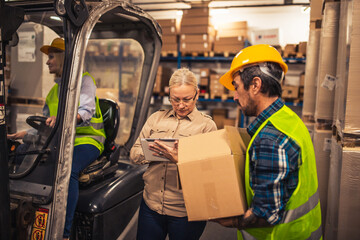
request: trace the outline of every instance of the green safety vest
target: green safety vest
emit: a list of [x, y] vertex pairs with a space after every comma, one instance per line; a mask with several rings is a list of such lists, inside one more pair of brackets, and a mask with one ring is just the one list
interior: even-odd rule
[[300, 146], [301, 150], [300, 156], [302, 161], [299, 171], [298, 185], [297, 186], [285, 207], [285, 212], [283, 218], [280, 223], [272, 227], [260, 228], [249, 228], [238, 232], [238, 239], [269, 239], [273, 240], [292, 239], [322, 239], [321, 217], [321, 213], [319, 197], [315, 155], [311, 138], [306, 127], [298, 116], [287, 106], [283, 106], [280, 110], [275, 113], [270, 117], [261, 125], [252, 138], [249, 144], [246, 155], [245, 172], [245, 188], [248, 207], [251, 205], [254, 193], [250, 186], [250, 179], [249, 164], [250, 156], [249, 151], [252, 144], [257, 135], [269, 121], [280, 131], [288, 136], [292, 139]]
[[[103, 119], [101, 111], [99, 104], [99, 100], [96, 96], [96, 108], [94, 116], [91, 118], [89, 126], [80, 126], [76, 127], [76, 134], [75, 139], [74, 146], [85, 144], [89, 144], [93, 145], [99, 149], [101, 154], [104, 149], [104, 145], [106, 137], [104, 128]], [[49, 92], [46, 98], [46, 104], [49, 106], [50, 116], [57, 116], [58, 104], [59, 100], [58, 97], [59, 85], [55, 84]], [[82, 75], [84, 76], [86, 75], [91, 77], [95, 83], [94, 78], [87, 72]]]

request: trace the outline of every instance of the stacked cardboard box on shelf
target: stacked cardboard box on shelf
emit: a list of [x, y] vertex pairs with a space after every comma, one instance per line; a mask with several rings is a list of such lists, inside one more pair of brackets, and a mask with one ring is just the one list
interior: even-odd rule
[[160, 25], [161, 26], [163, 35], [162, 36], [163, 43], [162, 48], [162, 53], [166, 53], [170, 52], [177, 56], [178, 47], [177, 38], [177, 32], [176, 19], [163, 19], [161, 20], [157, 20], [157, 21]]
[[200, 96], [204, 97], [205, 98], [209, 98], [210, 86], [209, 81], [210, 83], [210, 74], [215, 72], [208, 68], [201, 68], [200, 71], [200, 83], [199, 81]]
[[233, 22], [219, 25], [218, 27], [214, 44], [214, 52], [217, 53], [231, 54], [235, 54], [245, 47], [245, 41], [248, 37], [248, 30], [246, 21], [242, 21], [238, 22]]
[[185, 54], [190, 53], [199, 53], [206, 54], [213, 50], [212, 49], [214, 34], [214, 28], [212, 25], [210, 20], [209, 9], [207, 6], [199, 6], [195, 5], [190, 9], [184, 10], [183, 13], [180, 30], [180, 51]]
[[285, 79], [282, 84], [282, 88], [283, 92], [282, 93], [282, 97], [286, 100], [295, 101], [295, 100], [299, 102], [303, 100], [304, 73], [303, 70], [289, 70], [286, 75]]
[[154, 85], [153, 93], [161, 95], [165, 93], [165, 87], [168, 86], [168, 83], [172, 73], [171, 69], [166, 67], [160, 66], [159, 65], [158, 69]]
[[214, 74], [210, 74], [210, 94], [211, 98], [221, 97], [224, 100], [228, 98], [228, 92], [225, 88], [219, 81], [220, 77], [222, 76], [221, 74], [213, 73]]

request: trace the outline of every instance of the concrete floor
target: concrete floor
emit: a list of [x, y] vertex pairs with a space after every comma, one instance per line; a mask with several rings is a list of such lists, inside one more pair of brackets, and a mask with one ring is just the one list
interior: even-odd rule
[[217, 223], [212, 222], [208, 222], [204, 231], [204, 232], [201, 237], [200, 240], [236, 240], [237, 238], [237, 233], [236, 229], [231, 228], [227, 228], [222, 226]]

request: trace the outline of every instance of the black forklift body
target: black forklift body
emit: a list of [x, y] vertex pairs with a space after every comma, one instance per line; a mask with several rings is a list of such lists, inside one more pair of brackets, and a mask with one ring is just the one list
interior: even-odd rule
[[[91, 176], [81, 185], [77, 209], [75, 214], [72, 233], [72, 239], [112, 239], [125, 238], [133, 224], [142, 197], [143, 185], [142, 175], [147, 166], [132, 165], [129, 159], [129, 152], [139, 133], [146, 119], [161, 51], [161, 30], [158, 24], [146, 13], [130, 3], [114, 0], [92, 1], [75, 1], [61, 0], [55, 1], [22, 1], [6, 2], [7, 6], [23, 9], [25, 13], [24, 21], [16, 33], [19, 41], [17, 46], [7, 50], [11, 57], [11, 70], [19, 74], [13, 75], [9, 90], [9, 100], [6, 106], [10, 111], [10, 120], [17, 123], [21, 120], [20, 116], [41, 115], [41, 110], [38, 112], [31, 110], [27, 112], [18, 104], [22, 89], [27, 84], [21, 83], [19, 76], [29, 70], [28, 76], [32, 75], [35, 64], [44, 63], [43, 56], [38, 50], [40, 44], [49, 44], [54, 37], [61, 37], [65, 39], [65, 58], [61, 83], [57, 121], [55, 127], [50, 130], [43, 126], [41, 118], [32, 116], [28, 122], [38, 130], [33, 136], [28, 135], [23, 144], [29, 145], [22, 153], [12, 149], [9, 153], [10, 199], [13, 210], [11, 217], [18, 219], [26, 212], [32, 215], [32, 219], [22, 226], [22, 233], [13, 231], [16, 237], [28, 233], [27, 239], [62, 239], [66, 208], [67, 192], [71, 169], [73, 142], [75, 135], [75, 119], [79, 102], [82, 74], [86, 71], [92, 75], [97, 85], [97, 95], [103, 103], [114, 106], [112, 118], [107, 127], [113, 139], [106, 144], [104, 153], [99, 160], [99, 165], [88, 168], [83, 172]], [[7, 131], [14, 132], [20, 130], [17, 124], [11, 124]], [[32, 51], [33, 55], [23, 55], [23, 50]], [[39, 219], [46, 223], [39, 227]], [[33, 207], [21, 208], [29, 203]], [[44, 80], [41, 85], [46, 85]], [[18, 224], [13, 224], [16, 229]]]

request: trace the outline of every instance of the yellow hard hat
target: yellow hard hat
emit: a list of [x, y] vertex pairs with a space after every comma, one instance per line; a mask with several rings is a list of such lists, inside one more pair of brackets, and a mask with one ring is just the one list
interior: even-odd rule
[[63, 39], [61, 38], [56, 38], [52, 41], [51, 45], [45, 45], [40, 48], [40, 51], [48, 55], [49, 53], [49, 49], [53, 49], [63, 51], [65, 51], [65, 43]]
[[235, 89], [232, 84], [233, 78], [233, 74], [244, 66], [257, 63], [268, 62], [274, 62], [279, 64], [284, 72], [284, 74], [288, 71], [288, 67], [283, 60], [279, 52], [273, 47], [269, 45], [265, 44], [258, 44], [260, 45], [255, 45], [247, 47], [241, 50], [234, 58], [231, 65], [230, 70], [221, 77], [219, 81], [224, 86], [228, 89], [234, 91]]

